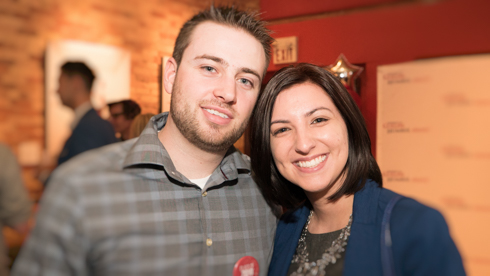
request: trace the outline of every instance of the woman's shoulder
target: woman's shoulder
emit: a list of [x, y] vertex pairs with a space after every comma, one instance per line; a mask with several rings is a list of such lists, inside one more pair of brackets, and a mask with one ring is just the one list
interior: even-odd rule
[[[399, 257], [396, 262], [407, 271], [414, 269], [417, 271], [424, 271], [423, 275], [464, 275], [465, 273], [460, 254], [455, 243], [451, 236], [450, 229], [442, 213], [437, 209], [424, 204], [410, 197], [403, 197], [395, 206], [392, 213], [390, 224], [394, 255]], [[426, 260], [431, 259], [430, 265]]]
[[[403, 196], [395, 205], [392, 211], [390, 222], [390, 229], [395, 259], [395, 267], [401, 267], [410, 274], [415, 271], [423, 271], [422, 275], [465, 275], [460, 254], [451, 236], [449, 227], [442, 213], [437, 209], [422, 203], [415, 199], [410, 197]], [[381, 190], [378, 204], [379, 212], [384, 212], [386, 206], [389, 200], [399, 194], [384, 188]], [[430, 264], [426, 261], [431, 259]]]
[[401, 195], [388, 189], [384, 188], [380, 188], [381, 190], [378, 205], [379, 210], [384, 211], [390, 200], [397, 196], [402, 196], [395, 205], [392, 212], [392, 220], [396, 221], [396, 220], [400, 218], [408, 224], [432, 222], [433, 223], [441, 223], [446, 224], [443, 215], [437, 209], [423, 203], [422, 203], [415, 199], [407, 196]]
[[300, 223], [298, 224], [305, 223], [302, 221], [306, 221], [306, 219], [310, 211], [308, 207], [303, 204], [303, 205], [300, 206], [292, 210], [286, 210], [280, 217], [279, 224], [283, 224], [287, 225], [291, 224], [295, 224]]

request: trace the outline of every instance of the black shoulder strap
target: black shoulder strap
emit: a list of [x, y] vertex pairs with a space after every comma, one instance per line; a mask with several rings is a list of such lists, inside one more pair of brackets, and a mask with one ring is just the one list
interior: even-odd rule
[[395, 270], [393, 256], [392, 247], [391, 249], [392, 243], [390, 229], [390, 223], [391, 213], [395, 205], [399, 200], [404, 197], [400, 195], [396, 195], [389, 201], [384, 212], [381, 228], [381, 259], [383, 271], [383, 276], [395, 276]]

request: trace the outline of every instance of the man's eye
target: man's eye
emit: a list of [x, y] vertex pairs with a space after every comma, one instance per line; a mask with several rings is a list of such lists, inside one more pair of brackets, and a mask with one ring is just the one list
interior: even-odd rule
[[241, 78], [239, 81], [240, 83], [251, 86], [252, 87], [254, 87], [253, 83], [249, 80], [244, 78]]
[[202, 68], [207, 71], [210, 72], [215, 72], [216, 71], [213, 67], [209, 66], [203, 66]]

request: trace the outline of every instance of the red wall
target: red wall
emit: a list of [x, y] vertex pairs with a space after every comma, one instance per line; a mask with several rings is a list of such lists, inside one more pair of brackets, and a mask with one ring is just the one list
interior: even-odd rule
[[386, 3], [405, 2], [407, 0], [348, 0], [336, 1], [314, 0], [301, 1], [295, 0], [269, 0], [265, 1], [261, 1], [261, 10], [264, 11], [262, 18], [266, 20], [270, 20], [290, 17], [295, 16], [315, 14], [348, 9], [364, 7]]
[[[264, 15], [271, 14], [273, 18], [283, 18], [279, 20], [271, 20], [269, 27], [274, 33], [274, 37], [298, 36], [298, 62], [308, 62], [323, 66], [333, 64], [340, 53], [344, 54], [351, 63], [364, 66], [365, 70], [361, 76], [361, 110], [365, 116], [372, 141], [373, 153], [376, 153], [376, 66], [426, 58], [483, 53], [490, 53], [490, 0], [457, 0], [435, 1], [403, 1], [407, 3], [389, 4], [346, 10], [342, 14], [336, 13], [331, 16], [313, 16], [309, 19], [303, 15], [305, 11], [311, 11], [317, 1], [300, 1], [305, 7], [301, 9], [291, 3], [300, 2], [291, 0], [284, 1], [270, 0], [261, 0], [261, 11]], [[268, 71], [276, 71], [281, 67], [271, 64]], [[361, 6], [369, 0], [356, 0]]]

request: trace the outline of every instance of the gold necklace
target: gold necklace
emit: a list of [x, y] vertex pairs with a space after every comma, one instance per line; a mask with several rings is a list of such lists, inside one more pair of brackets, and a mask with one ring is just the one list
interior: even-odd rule
[[291, 263], [298, 263], [299, 265], [298, 269], [290, 275], [295, 276], [325, 275], [325, 267], [331, 263], [335, 265], [337, 259], [341, 258], [341, 253], [345, 251], [345, 247], [347, 244], [348, 237], [350, 236], [350, 230], [352, 222], [352, 213], [350, 216], [347, 226], [342, 229], [340, 235], [333, 241], [331, 246], [322, 254], [322, 258], [312, 262], [309, 262], [305, 239], [313, 212], [313, 210], [311, 210], [304, 228], [300, 237], [296, 251]]

